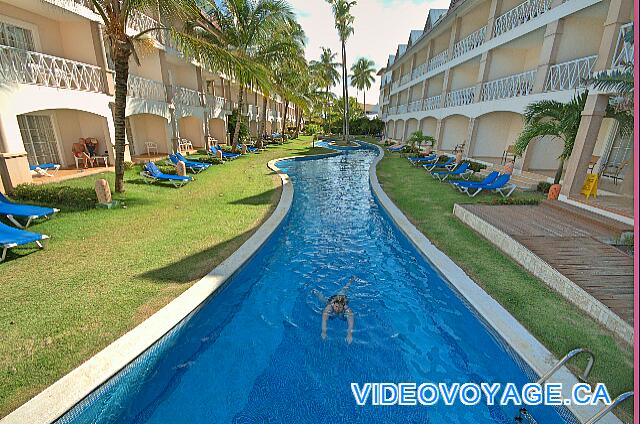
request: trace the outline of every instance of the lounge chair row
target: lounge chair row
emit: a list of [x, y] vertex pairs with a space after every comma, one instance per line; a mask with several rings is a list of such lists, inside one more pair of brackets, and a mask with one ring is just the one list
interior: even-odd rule
[[0, 222], [0, 249], [2, 249], [0, 256], [0, 262], [4, 261], [7, 251], [14, 247], [25, 245], [31, 243], [35, 243], [40, 248], [44, 248], [49, 236], [28, 231], [24, 229], [36, 220], [42, 218], [46, 219], [58, 212], [58, 209], [45, 207], [21, 204], [12, 202], [0, 193], [0, 215], [5, 217], [18, 228], [12, 227]]
[[515, 184], [510, 183], [511, 174], [501, 174], [496, 171], [494, 171], [489, 174], [481, 181], [452, 181], [451, 184], [455, 186], [460, 191], [467, 194], [470, 197], [474, 197], [484, 190], [499, 193], [504, 198], [508, 198], [514, 191], [517, 188]]

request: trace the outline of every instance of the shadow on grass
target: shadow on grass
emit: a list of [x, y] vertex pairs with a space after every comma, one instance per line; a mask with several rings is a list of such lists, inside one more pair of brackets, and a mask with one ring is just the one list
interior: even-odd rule
[[276, 189], [271, 189], [259, 194], [230, 202], [230, 204], [237, 205], [256, 205], [254, 206], [272, 204], [271, 200], [275, 194], [275, 193], [280, 191], [282, 189], [278, 188]]
[[137, 276], [155, 283], [176, 283], [181, 284], [188, 283], [198, 280], [206, 275], [239, 248], [253, 233], [255, 229], [251, 229], [229, 240], [217, 244], [196, 253], [192, 254], [165, 266], [151, 270]]

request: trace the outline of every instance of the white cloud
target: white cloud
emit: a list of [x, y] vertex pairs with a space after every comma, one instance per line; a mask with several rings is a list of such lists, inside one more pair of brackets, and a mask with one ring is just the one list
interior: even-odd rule
[[[354, 32], [347, 44], [347, 65], [349, 69], [356, 59], [363, 56], [373, 60], [378, 70], [385, 66], [389, 54], [394, 54], [398, 44], [407, 43], [411, 29], [423, 29], [429, 8], [448, 8], [449, 0], [359, 0], [351, 11], [355, 17]], [[340, 62], [340, 43], [335, 29], [331, 8], [327, 0], [288, 0], [297, 12], [299, 22], [303, 27], [308, 38], [306, 54], [308, 60], [317, 59], [321, 52], [321, 46], [328, 47], [337, 54]], [[376, 81], [370, 90], [366, 92], [367, 103], [376, 103], [379, 95], [379, 77], [376, 76]], [[337, 86], [334, 91], [341, 94], [341, 87]], [[350, 88], [350, 95], [355, 95], [355, 89]], [[362, 92], [358, 99], [362, 102]]]

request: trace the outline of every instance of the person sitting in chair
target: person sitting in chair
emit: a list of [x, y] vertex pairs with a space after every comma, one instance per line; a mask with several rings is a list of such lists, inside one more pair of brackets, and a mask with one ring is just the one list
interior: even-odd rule
[[83, 168], [87, 170], [89, 162], [93, 167], [94, 160], [88, 153], [86, 143], [84, 139], [80, 138], [79, 142], [72, 144], [72, 152], [75, 157], [83, 160]]

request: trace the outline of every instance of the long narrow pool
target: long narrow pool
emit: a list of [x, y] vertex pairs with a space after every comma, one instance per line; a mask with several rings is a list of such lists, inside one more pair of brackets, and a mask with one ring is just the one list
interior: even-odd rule
[[[369, 187], [368, 170], [377, 153], [365, 147], [322, 159], [281, 161], [278, 165], [291, 176], [295, 190], [293, 205], [283, 224], [254, 258], [217, 293], [160, 342], [62, 418], [60, 422], [203, 423], [376, 423], [512, 423], [519, 407], [478, 406], [356, 406], [350, 382], [514, 382], [520, 386], [536, 378], [415, 249], [397, 229], [377, 203]], [[340, 319], [329, 320], [326, 340], [320, 336], [324, 298], [337, 293], [352, 278], [347, 294], [355, 322], [352, 344], [345, 342], [347, 323]], [[566, 423], [554, 408], [534, 407], [532, 413], [540, 423]]]

